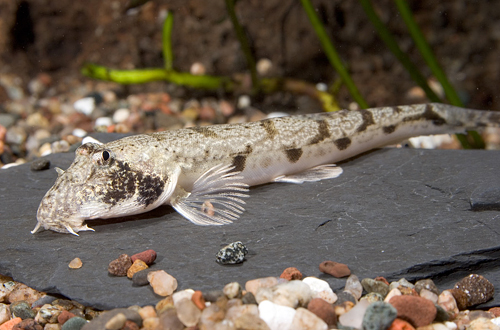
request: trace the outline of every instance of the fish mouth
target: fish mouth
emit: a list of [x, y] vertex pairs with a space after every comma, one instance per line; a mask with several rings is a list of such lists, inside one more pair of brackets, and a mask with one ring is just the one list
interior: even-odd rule
[[38, 209], [37, 214], [37, 223], [35, 227], [31, 232], [33, 234], [37, 233], [41, 228], [46, 230], [50, 230], [61, 233], [70, 233], [74, 235], [79, 236], [76, 232], [89, 230], [94, 231], [93, 229], [84, 224], [84, 220], [82, 217], [74, 215], [69, 217], [64, 215], [64, 220], [59, 217], [56, 211], [52, 207], [48, 207], [46, 201], [42, 200]]

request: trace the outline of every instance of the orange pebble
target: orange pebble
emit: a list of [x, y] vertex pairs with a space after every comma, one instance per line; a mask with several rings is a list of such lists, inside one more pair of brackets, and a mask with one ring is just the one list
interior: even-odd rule
[[415, 330], [415, 328], [409, 323], [401, 319], [397, 318], [396, 318], [391, 325], [387, 330]]
[[12, 330], [13, 327], [17, 324], [21, 322], [23, 320], [19, 317], [14, 318], [6, 322], [1, 325], [0, 326], [0, 330]]
[[205, 300], [201, 291], [195, 291], [193, 294], [191, 299], [196, 306], [201, 310], [205, 309]]

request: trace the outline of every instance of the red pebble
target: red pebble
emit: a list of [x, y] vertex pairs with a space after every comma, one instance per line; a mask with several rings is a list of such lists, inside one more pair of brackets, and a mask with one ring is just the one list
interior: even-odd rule
[[66, 310], [63, 310], [59, 315], [57, 319], [59, 324], [63, 324], [68, 320], [76, 315]]
[[380, 276], [377, 277], [373, 280], [378, 281], [380, 281], [388, 285], [390, 285], [390, 284], [384, 277]]
[[134, 322], [130, 320], [126, 320], [125, 325], [119, 330], [138, 330], [140, 329], [138, 325]]
[[201, 291], [195, 291], [193, 294], [191, 299], [194, 304], [201, 310], [205, 309], [206, 305], [205, 304], [205, 300]]
[[340, 263], [339, 263], [332, 261], [323, 261], [319, 266], [319, 270], [324, 273], [329, 274], [335, 277], [339, 278], [348, 276], [352, 273], [351, 272], [347, 265]]
[[28, 319], [23, 320], [12, 327], [12, 330], [43, 330], [43, 326], [41, 325], [33, 319], [28, 318]]
[[489, 308], [491, 309], [487, 310], [495, 316], [496, 319], [496, 317], [500, 317], [500, 307], [492, 307], [494, 308]]
[[303, 276], [302, 274], [297, 268], [293, 267], [289, 267], [285, 269], [279, 277], [290, 281], [293, 280], [302, 280]]
[[427, 299], [421, 297], [411, 296], [405, 295], [407, 296], [395, 296], [390, 299], [389, 303], [395, 307], [397, 311], [397, 317], [404, 320], [409, 322], [412, 326], [417, 327], [422, 327], [431, 324], [437, 314], [437, 310], [433, 302]]
[[410, 324], [402, 319], [396, 318], [391, 325], [387, 330], [415, 330], [415, 328]]
[[148, 266], [152, 264], [155, 260], [157, 255], [155, 251], [151, 249], [132, 255], [131, 258], [132, 263], [137, 259], [141, 260], [147, 264]]
[[313, 298], [309, 303], [307, 309], [323, 320], [329, 326], [334, 328], [337, 324], [337, 317], [333, 305], [320, 298]]

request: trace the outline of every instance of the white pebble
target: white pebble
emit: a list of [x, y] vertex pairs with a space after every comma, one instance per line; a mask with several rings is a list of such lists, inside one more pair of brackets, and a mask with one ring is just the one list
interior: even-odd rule
[[[495, 324], [495, 325], [500, 326], [500, 317], [496, 317], [498, 318], [491, 319], [490, 321]], [[445, 322], [448, 323], [452, 323], [456, 325], [454, 322]]]
[[6, 169], [20, 165], [21, 164], [16, 163], [12, 162], [14, 163], [9, 163], [2, 166], [2, 169]]
[[130, 115], [130, 110], [126, 108], [122, 108], [116, 110], [113, 115], [113, 122], [117, 123], [121, 123], [128, 119]]
[[320, 91], [325, 92], [329, 89], [328, 88], [327, 84], [323, 83], [317, 83], [316, 85], [316, 89]]
[[301, 306], [306, 306], [308, 302], [312, 299], [311, 290], [307, 284], [301, 281], [297, 280], [293, 280], [288, 282], [277, 285], [271, 288], [260, 288], [257, 292], [255, 296], [257, 302], [260, 303], [266, 300], [269, 300], [277, 304], [294, 308]]
[[113, 120], [109, 117], [100, 117], [95, 120], [95, 122], [94, 127], [98, 127], [103, 126], [108, 127], [112, 125], [113, 124]]
[[328, 325], [320, 318], [313, 313], [308, 310], [304, 308], [299, 307], [296, 311], [295, 315], [290, 326], [289, 330], [328, 330]]
[[393, 289], [389, 291], [388, 295], [385, 297], [384, 302], [385, 302], [389, 303], [390, 299], [394, 297], [395, 296], [400, 296], [402, 295], [401, 291], [397, 288], [393, 288]]
[[296, 310], [290, 307], [284, 306], [279, 305], [267, 300], [261, 302], [258, 307], [259, 311], [259, 317], [268, 325], [271, 330], [276, 330], [289, 329], [295, 315]]
[[267, 58], [262, 58], [261, 60], [260, 58], [256, 64], [256, 69], [259, 75], [264, 76], [268, 74], [272, 68], [273, 65], [271, 60]]
[[177, 306], [178, 302], [184, 298], [191, 299], [193, 294], [194, 294], [194, 290], [190, 289], [186, 289], [181, 291], [180, 291], [173, 294], [172, 297], [174, 305]]
[[206, 72], [205, 66], [201, 63], [200, 62], [196, 62], [192, 64], [190, 68], [190, 73], [193, 75], [204, 75]]
[[10, 313], [8, 305], [1, 303], [0, 306], [0, 324], [2, 324], [7, 321], [10, 320]]
[[172, 294], [176, 290], [177, 286], [177, 281], [174, 277], [167, 273], [163, 270], [159, 270], [157, 271], [153, 271], [149, 272], [147, 278], [155, 293], [161, 296], [167, 296]]
[[72, 131], [72, 135], [74, 135], [74, 136], [82, 138], [86, 136], [87, 134], [88, 133], [84, 130], [80, 128], [76, 128]]
[[364, 299], [365, 300], [360, 300], [358, 304], [357, 304], [350, 310], [347, 313], [343, 314], [339, 317], [339, 321], [343, 326], [347, 326], [358, 329], [361, 329], [364, 315], [370, 303], [369, 301]]
[[347, 278], [346, 283], [344, 290], [352, 294], [355, 298], [359, 300], [362, 294], [363, 290], [362, 284], [361, 283], [356, 275], [352, 274]]
[[[458, 328], [457, 324], [454, 322], [447, 321], [444, 323], [449, 330], [454, 330]], [[500, 325], [500, 320], [499, 320], [497, 325]], [[494, 324], [493, 320], [496, 320], [494, 319], [492, 320], [491, 320]], [[495, 319], [497, 320], [500, 318]]]
[[95, 99], [92, 97], [85, 97], [74, 102], [73, 106], [75, 110], [88, 116], [94, 111], [95, 107]]
[[420, 294], [419, 292], [420, 297], [421, 297], [425, 298], [431, 301], [435, 304], [438, 302], [438, 295], [431, 291], [426, 289], [421, 289]]
[[331, 304], [335, 303], [337, 301], [337, 297], [331, 288], [329, 284], [325, 281], [311, 276], [312, 277], [307, 277], [302, 280], [305, 283], [311, 288], [312, 298], [320, 298], [326, 301]]
[[268, 119], [273, 118], [284, 117], [289, 116], [289, 114], [282, 112], [273, 112], [269, 113], [266, 117]]
[[243, 109], [249, 107], [251, 104], [251, 100], [249, 96], [247, 95], [241, 95], [238, 99], [237, 103], [237, 107], [241, 109]]
[[103, 143], [92, 137], [88, 136], [86, 136], [82, 141], [82, 145], [88, 143], [90, 143], [103, 144]]

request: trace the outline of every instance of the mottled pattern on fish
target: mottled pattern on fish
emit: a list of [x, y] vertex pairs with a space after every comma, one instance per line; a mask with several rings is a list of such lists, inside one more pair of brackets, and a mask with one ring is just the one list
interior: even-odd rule
[[408, 106], [386, 107], [354, 111], [343, 110], [338, 112], [273, 118], [257, 122], [196, 127], [128, 137], [105, 144], [87, 143], [77, 149], [74, 163], [65, 171], [58, 169], [59, 177], [43, 199], [37, 213], [37, 225], [33, 233], [40, 228], [75, 234], [79, 231], [90, 230], [83, 222], [88, 219], [116, 217], [146, 212], [163, 204], [170, 204], [185, 217], [196, 224], [225, 224], [237, 219], [243, 211], [244, 198], [248, 196], [248, 186], [271, 182], [288, 182], [297, 183], [333, 178], [341, 174], [342, 170], [332, 164], [368, 150], [418, 135], [458, 132], [488, 126], [500, 126], [500, 112], [471, 110], [440, 104], [422, 104]]

